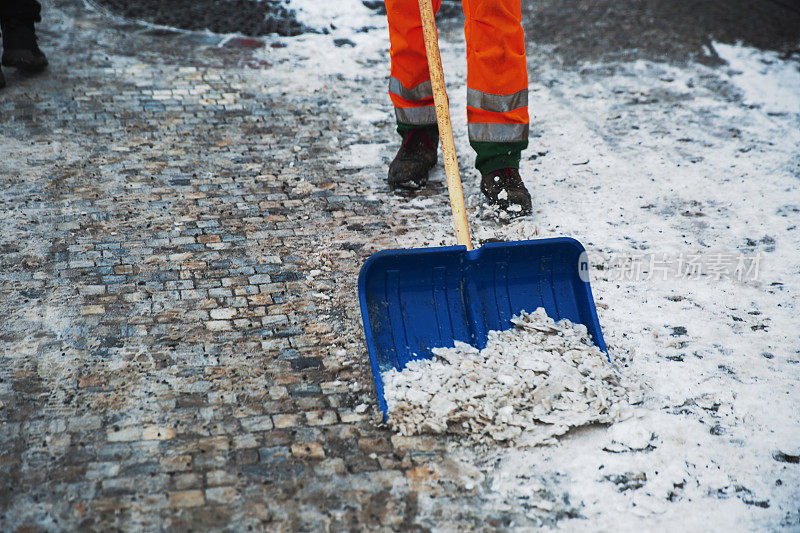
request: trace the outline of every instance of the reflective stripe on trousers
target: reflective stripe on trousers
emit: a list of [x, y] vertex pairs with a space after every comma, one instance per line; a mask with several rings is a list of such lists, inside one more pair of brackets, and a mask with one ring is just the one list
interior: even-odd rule
[[[521, 0], [461, 0], [465, 16], [465, 33], [467, 44], [468, 76], [467, 110], [470, 140], [478, 142], [519, 142], [527, 140], [529, 119], [527, 107], [527, 68], [525, 54], [524, 32], [521, 25]], [[398, 122], [411, 125], [434, 124], [436, 120], [417, 0], [386, 0], [391, 44], [391, 75], [389, 83], [390, 97], [395, 107]], [[442, 0], [433, 0], [434, 11], [438, 11]]]
[[389, 84], [389, 92], [405, 100], [414, 101], [418, 101], [427, 99], [433, 97], [431, 82], [430, 80], [421, 83], [410, 89], [405, 88], [398, 78], [390, 77]]
[[474, 142], [500, 142], [504, 143], [517, 142], [521, 142], [527, 140], [529, 131], [529, 124], [482, 123], [469, 122], [468, 127], [469, 139]]
[[425, 106], [423, 107], [411, 107], [407, 108], [399, 107], [395, 107], [396, 118], [399, 123], [413, 125], [428, 125], [437, 123], [437, 119], [434, 106]]

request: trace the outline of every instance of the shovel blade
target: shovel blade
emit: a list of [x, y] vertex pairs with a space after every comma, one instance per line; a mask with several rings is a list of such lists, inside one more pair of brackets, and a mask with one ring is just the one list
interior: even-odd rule
[[571, 237], [535, 240], [489, 243], [470, 252], [463, 246], [380, 251], [370, 257], [361, 268], [358, 284], [361, 312], [377, 396], [385, 418], [388, 414], [380, 373], [393, 368], [402, 370], [410, 360], [432, 357], [431, 348], [453, 346], [456, 340], [470, 344], [479, 349], [485, 348], [489, 331], [512, 328], [511, 318], [524, 311], [531, 312], [542, 306], [553, 320], [567, 319], [586, 326], [595, 344], [605, 352], [605, 346], [588, 280], [588, 264], [584, 247]]

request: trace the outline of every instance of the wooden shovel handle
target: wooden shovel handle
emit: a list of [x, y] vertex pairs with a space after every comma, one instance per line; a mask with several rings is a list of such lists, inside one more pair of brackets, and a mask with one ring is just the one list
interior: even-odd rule
[[462, 185], [460, 179], [449, 111], [449, 103], [446, 91], [434, 15], [431, 0], [418, 0], [425, 44], [432, 86], [445, 169], [450, 200], [458, 244], [466, 246], [467, 250], [473, 250], [466, 214]]

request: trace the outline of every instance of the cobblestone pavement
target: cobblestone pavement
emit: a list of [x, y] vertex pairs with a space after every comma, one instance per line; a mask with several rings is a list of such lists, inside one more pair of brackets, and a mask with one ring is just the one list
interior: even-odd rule
[[[290, 91], [262, 84], [270, 63], [252, 57], [253, 42], [235, 40], [220, 48], [218, 36], [148, 30], [86, 10], [81, 3], [64, 1], [50, 8], [40, 34], [52, 62], [47, 75], [26, 79], [11, 73], [0, 103], [2, 197], [0, 383], [0, 530], [145, 528], [244, 530], [279, 525], [291, 530], [412, 525], [417, 517], [418, 498], [435, 490], [422, 485], [432, 474], [426, 464], [443, 453], [444, 442], [426, 438], [400, 438], [375, 425], [370, 373], [365, 356], [355, 290], [357, 272], [364, 258], [377, 249], [394, 246], [388, 207], [372, 197], [381, 180], [366, 184], [356, 170], [339, 169], [339, 144], [361, 132], [341, 132], [347, 119], [336, 99], [351, 89]], [[449, 485], [435, 489], [457, 504], [453, 512], [468, 517], [475, 492]]]
[[[360, 77], [325, 74], [306, 85], [283, 86], [295, 73], [281, 39], [258, 41], [149, 29], [86, 9], [80, 1], [62, 0], [50, 6], [40, 35], [51, 62], [48, 73], [29, 79], [9, 72], [9, 86], [0, 95], [0, 179], [0, 250], [0, 530], [217, 529], [427, 529], [433, 526], [501, 528], [513, 522], [536, 524], [579, 515], [578, 509], [556, 493], [548, 510], [533, 510], [518, 501], [498, 506], [449, 454], [459, 444], [437, 437], [399, 438], [378, 424], [355, 294], [358, 268], [377, 249], [429, 243], [449, 234], [446, 209], [433, 215], [431, 205], [447, 205], [442, 181], [412, 201], [386, 194], [382, 179], [394, 143], [383, 62], [363, 59], [373, 72]], [[464, 183], [473, 209], [477, 183]]]

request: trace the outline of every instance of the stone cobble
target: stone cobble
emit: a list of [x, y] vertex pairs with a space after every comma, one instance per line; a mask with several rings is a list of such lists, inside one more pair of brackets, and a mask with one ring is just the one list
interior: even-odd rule
[[[396, 244], [392, 229], [422, 227], [429, 222], [416, 215], [391, 221], [392, 199], [376, 199], [380, 178], [365, 184], [362, 171], [339, 168], [341, 143], [365, 142], [362, 132], [346, 130], [348, 119], [336, 99], [352, 87], [277, 92], [264, 85], [270, 66], [252, 55], [252, 46], [220, 46], [219, 38], [148, 30], [89, 10], [80, 2], [66, 0], [49, 4], [41, 35], [52, 61], [48, 74], [35, 78], [13, 77], [0, 102], [2, 234], [0, 264], [0, 530], [219, 529], [225, 530], [268, 529], [304, 530], [419, 527], [421, 510], [455, 525], [510, 521], [509, 513], [480, 511], [475, 490], [448, 481], [436, 466], [447, 454], [445, 440], [393, 436], [377, 422], [355, 291], [358, 268], [371, 251]], [[383, 91], [376, 91], [368, 105], [386, 106]], [[392, 136], [388, 126], [369, 135]]]
[[[38, 35], [51, 63], [44, 74], [27, 78], [8, 68], [0, 99], [0, 531], [217, 530], [502, 530], [549, 525], [617, 526], [647, 510], [633, 486], [631, 500], [615, 500], [602, 484], [644, 475], [628, 468], [616, 472], [598, 427], [556, 448], [528, 450], [528, 460], [508, 463], [515, 449], [464, 447], [457, 438], [398, 436], [380, 424], [356, 298], [358, 268], [376, 250], [454, 243], [441, 166], [435, 169], [427, 189], [410, 195], [390, 194], [383, 179], [397, 141], [387, 87], [386, 18], [367, 14], [341, 33], [255, 39], [157, 28], [112, 16], [81, 0], [46, 1]], [[764, 278], [755, 283], [656, 285], [614, 278], [607, 269], [593, 279], [599, 317], [614, 360], [652, 380], [651, 415], [695, 405], [694, 383], [716, 384], [739, 399], [734, 412], [726, 399], [674, 426], [706, 424], [705, 412], [730, 407], [727, 425], [714, 422], [708, 433], [719, 440], [712, 463], [730, 472], [730, 486], [700, 498], [661, 501], [670, 511], [642, 517], [642, 524], [682, 522], [714, 506], [741, 527], [749, 513], [784, 513], [798, 484], [789, 460], [763, 445], [774, 421], [754, 407], [775, 400], [777, 413], [788, 412], [790, 364], [797, 364], [794, 344], [780, 337], [792, 308], [793, 197], [788, 177], [797, 176], [796, 114], [767, 112], [746, 101], [732, 68], [712, 68], [720, 59], [705, 57], [709, 32], [720, 3], [704, 2], [702, 24], [680, 24], [685, 39], [640, 28], [671, 28], [658, 13], [687, 14], [656, 1], [599, 26], [592, 16], [627, 10], [623, 2], [566, 9], [559, 2], [527, 2], [532, 131], [522, 168], [535, 196], [535, 216], [502, 226], [479, 206], [481, 197], [466, 138], [464, 45], [458, 18], [439, 22], [468, 211], [476, 242], [571, 235], [597, 253], [633, 257], [673, 243], [690, 250], [764, 251]], [[797, 26], [760, 8], [766, 19], [735, 10], [732, 28], [748, 26], [783, 51], [782, 27]], [[660, 452], [688, 437], [657, 417]], [[793, 509], [772, 522], [752, 522], [754, 529], [774, 529], [797, 522]], [[764, 493], [752, 480], [759, 476], [776, 486]], [[601, 462], [569, 466], [574, 456]], [[750, 459], [741, 467], [737, 459], [745, 448]], [[677, 64], [644, 61], [667, 57]], [[759, 43], [747, 30], [744, 42]]]

